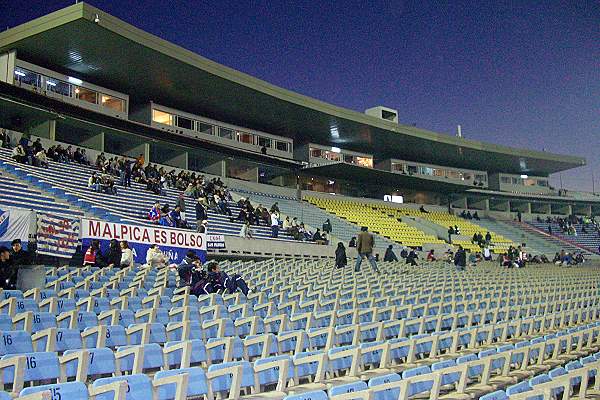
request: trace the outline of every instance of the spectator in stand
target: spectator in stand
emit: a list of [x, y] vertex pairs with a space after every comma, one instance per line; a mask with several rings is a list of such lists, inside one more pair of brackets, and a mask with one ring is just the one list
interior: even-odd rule
[[275, 202], [272, 206], [270, 210], [271, 213], [277, 212], [275, 213], [279, 214], [280, 212], [278, 205], [278, 202]]
[[160, 249], [158, 245], [152, 244], [148, 250], [146, 256], [146, 263], [149, 267], [158, 269], [159, 268], [164, 268], [166, 265], [168, 259]]
[[357, 240], [357, 250], [358, 254], [355, 266], [355, 270], [356, 272], [360, 271], [360, 267], [362, 263], [363, 258], [366, 257], [375, 272], [378, 273], [380, 272], [377, 265], [376, 261], [372, 254], [375, 243], [373, 235], [368, 232], [368, 228], [365, 226], [363, 226]]
[[416, 260], [418, 259], [418, 256], [414, 249], [411, 249], [406, 258], [405, 262], [406, 264], [410, 264], [412, 266], [416, 266], [418, 265]]
[[10, 137], [7, 132], [6, 129], [2, 129], [1, 131], [0, 129], [0, 147], [7, 149], [11, 149], [10, 144], [11, 142]]
[[285, 220], [283, 221], [282, 228], [284, 232], [289, 232], [292, 226], [291, 222], [289, 218], [289, 216], [286, 216]]
[[245, 221], [242, 225], [239, 235], [240, 237], [249, 239], [253, 238], [253, 234], [252, 230], [250, 226], [250, 222], [249, 221]]
[[207, 220], [208, 216], [207, 217], [207, 212], [205, 207], [202, 203], [201, 198], [198, 198], [195, 206], [196, 220], [197, 228], [197, 232], [200, 232], [200, 229], [202, 225], [202, 221]]
[[48, 168], [49, 166], [48, 158], [47, 157], [46, 153], [43, 149], [37, 152], [36, 152], [33, 160], [34, 162], [34, 166], [39, 167]]
[[277, 203], [275, 203], [275, 204], [271, 209], [271, 225], [272, 237], [274, 238], [278, 238], [279, 228], [279, 217], [278, 212], [274, 211], [273, 210]]
[[429, 213], [424, 207], [422, 204], [419, 209], [421, 213]]
[[175, 207], [169, 214], [172, 224], [171, 226], [179, 228], [184, 228], [186, 224], [185, 223], [181, 216], [180, 206], [176, 205]]
[[402, 259], [406, 259], [407, 258], [409, 253], [408, 252], [406, 248], [402, 248], [401, 253], [400, 251], [400, 256]]
[[486, 245], [483, 250], [483, 256], [484, 260], [489, 261], [493, 260], [492, 259], [491, 252], [489, 247], [490, 246], [486, 244]]
[[184, 195], [185, 194], [181, 193], [178, 198], [176, 202], [176, 207], [179, 207], [181, 219], [184, 221], [186, 221], [186, 207]]
[[102, 170], [107, 160], [106, 159], [104, 152], [102, 152], [97, 156], [96, 160], [95, 165], [97, 169]]
[[398, 261], [398, 257], [395, 254], [393, 250], [393, 245], [389, 245], [386, 250], [384, 256], [384, 262], [394, 262]]
[[120, 268], [122, 269], [124, 268], [131, 267], [134, 265], [133, 254], [132, 250], [129, 247], [128, 242], [124, 240], [120, 242], [121, 252]]
[[448, 241], [451, 245], [452, 241], [452, 235], [455, 234], [454, 228], [451, 225], [448, 230]]
[[12, 151], [12, 157], [16, 162], [21, 163], [28, 163], [28, 158], [27, 153], [24, 148], [21, 144], [18, 144]]
[[428, 261], [432, 262], [437, 260], [434, 254], [434, 249], [432, 249], [428, 252], [427, 257], [427, 261]]
[[480, 220], [480, 216], [479, 218], [478, 214], [476, 210], [473, 215], [473, 219], [478, 220]]
[[[217, 209], [221, 214], [226, 215], [232, 216], [232, 212], [228, 205], [227, 201], [223, 198], [219, 197], [219, 201], [217, 204]], [[247, 214], [247, 218], [249, 219], [251, 215]]]
[[22, 244], [21, 239], [15, 239], [11, 242], [12, 250], [10, 257], [13, 263], [16, 267], [24, 265], [30, 265], [32, 261], [29, 253], [22, 248]]
[[491, 243], [492, 239], [492, 237], [489, 231], [488, 231], [485, 236], [485, 241], [487, 244]]
[[148, 213], [148, 218], [152, 223], [157, 224], [159, 223], [161, 216], [161, 211], [160, 202], [156, 201], [154, 205]]
[[103, 258], [100, 247], [100, 243], [99, 240], [92, 240], [91, 244], [84, 255], [84, 260], [83, 265], [86, 266], [101, 267], [105, 266]]
[[108, 267], [119, 267], [121, 262], [122, 255], [122, 251], [118, 241], [115, 239], [111, 239], [109, 245], [109, 249], [108, 253], [106, 257], [106, 262]]
[[459, 245], [454, 257], [454, 262], [456, 267], [458, 271], [462, 271], [465, 270], [466, 266], [466, 253], [464, 249], [463, 249], [461, 245]]
[[327, 234], [331, 234], [332, 230], [332, 226], [329, 217], [323, 224], [322, 228], [323, 232]]
[[140, 153], [136, 160], [137, 165], [142, 169], [145, 164], [145, 157], [143, 153]]
[[0, 249], [0, 288], [7, 290], [11, 290], [16, 289], [16, 285], [18, 272], [17, 268], [11, 259], [11, 255], [9, 249], [3, 246]]
[[355, 248], [356, 246], [356, 237], [352, 237], [349, 242], [349, 243], [348, 247], [351, 248]]
[[246, 297], [250, 291], [250, 290], [244, 279], [238, 274], [228, 275], [220, 269], [219, 264], [215, 261], [210, 261], [207, 266], [208, 278], [212, 288], [211, 293], [217, 293], [226, 290], [230, 295], [240, 290]]
[[208, 233], [208, 220], [203, 220], [199, 226], [198, 225], [197, 231], [200, 233]]
[[314, 234], [313, 233], [312, 241], [313, 241], [318, 244], [324, 244], [324, 242], [319, 229], [317, 228]]
[[347, 257], [346, 253], [345, 248], [342, 242], [339, 242], [336, 249], [335, 254], [335, 262], [336, 268], [342, 268], [346, 267], [347, 263]]
[[37, 138], [31, 147], [34, 154], [38, 153], [38, 152], [43, 150], [43, 146], [40, 138]]

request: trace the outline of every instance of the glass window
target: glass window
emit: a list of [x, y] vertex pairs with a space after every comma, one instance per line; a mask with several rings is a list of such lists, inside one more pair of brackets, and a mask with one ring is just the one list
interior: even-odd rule
[[97, 97], [98, 93], [92, 90], [82, 87], [75, 87], [74, 91], [75, 93], [76, 98], [83, 101], [94, 104], [97, 104]]
[[188, 129], [193, 129], [193, 122], [191, 119], [179, 116], [177, 116], [177, 126], [181, 128]]
[[310, 157], [313, 158], [323, 158], [322, 152], [324, 152], [320, 149], [314, 148], [310, 148]]
[[276, 148], [278, 151], [289, 152], [289, 144], [288, 142], [280, 141], [276, 141]]
[[351, 155], [344, 155], [344, 162], [352, 164], [356, 163], [355, 162], [355, 157]]
[[509, 177], [501, 177], [501, 183], [510, 184], [511, 182], [511, 178]]
[[252, 144], [254, 143], [254, 135], [244, 132], [237, 132], [238, 141], [243, 143]]
[[271, 139], [269, 138], [259, 136], [258, 139], [258, 145], [262, 147], [264, 146], [265, 147], [270, 148], [271, 146]]
[[476, 174], [475, 177], [478, 181], [486, 182], [487, 180], [487, 176], [484, 174]]
[[32, 85], [30, 86], [40, 87], [41, 78], [39, 74], [33, 72], [22, 68], [16, 68], [14, 73], [15, 75], [15, 80], [23, 84]]
[[50, 78], [46, 78], [46, 88], [48, 91], [56, 93], [65, 96], [70, 96], [71, 94], [71, 85], [65, 82]]
[[324, 154], [323, 158], [333, 161], [342, 161], [342, 155], [339, 153], [329, 151], [325, 151]]
[[175, 125], [174, 124], [174, 119], [172, 114], [158, 110], [153, 109], [152, 112], [152, 120], [155, 122], [171, 126]]
[[361, 166], [371, 168], [373, 167], [373, 159], [370, 157], [356, 157], [356, 163]]
[[453, 179], [461, 179], [462, 175], [462, 173], [457, 172], [459, 171], [452, 170], [448, 170], [447, 173], [447, 177]]
[[539, 180], [538, 179], [537, 184], [540, 186], [544, 187], [548, 187], [548, 181], [546, 180]]
[[415, 165], [408, 165], [407, 168], [407, 170], [410, 175], [418, 173], [417, 172], [417, 166]]
[[213, 134], [212, 130], [213, 126], [212, 125], [201, 122], [197, 122], [197, 130], [200, 132], [211, 135]]
[[512, 184], [515, 185], [521, 185], [522, 183], [520, 178], [514, 178], [513, 176], [512, 180]]
[[219, 127], [219, 136], [223, 138], [229, 139], [233, 139], [234, 138], [234, 134], [233, 130], [227, 128], [221, 127]]
[[116, 111], [121, 112], [125, 110], [125, 104], [124, 100], [115, 97], [102, 94], [101, 97], [101, 105], [104, 107], [109, 108]]
[[391, 166], [391, 170], [394, 172], [404, 172], [404, 164], [400, 163], [392, 163]]
[[430, 175], [430, 176], [434, 175], [434, 170], [433, 168], [421, 166], [420, 168], [419, 166], [419, 173], [425, 175]]
[[535, 186], [537, 182], [535, 179], [524, 179], [523, 182], [524, 185], [527, 186]]
[[445, 170], [437, 168], [433, 169], [433, 175], [437, 177], [444, 177], [445, 175]]

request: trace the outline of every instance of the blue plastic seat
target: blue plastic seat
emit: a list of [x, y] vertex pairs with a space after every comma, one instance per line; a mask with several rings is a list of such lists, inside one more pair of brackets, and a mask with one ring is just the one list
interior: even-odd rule
[[[254, 371], [251, 364], [246, 361], [236, 361], [232, 362], [229, 362], [211, 365], [208, 370], [209, 373], [234, 366], [242, 365], [241, 389], [252, 387], [254, 386]], [[232, 378], [229, 373], [212, 379], [210, 383], [213, 393], [227, 392], [231, 388]]]
[[49, 390], [51, 394], [51, 399], [56, 400], [88, 400], [88, 390], [85, 383], [79, 382], [67, 382], [69, 383], [51, 384], [29, 387], [22, 389], [19, 396], [25, 396], [47, 390]]
[[[92, 348], [86, 350], [90, 352], [88, 371], [88, 375], [91, 376], [107, 374], [112, 374], [116, 372], [114, 352], [108, 348]], [[78, 360], [72, 360], [67, 363], [66, 372], [67, 377], [75, 377], [77, 372]], [[63, 354], [67, 355], [79, 350], [68, 350]]]
[[343, 394], [348, 393], [359, 392], [368, 389], [367, 384], [362, 381], [359, 381], [332, 387], [328, 392], [329, 396], [334, 396]]
[[[52, 352], [33, 352], [23, 354], [26, 358], [26, 367], [24, 373], [24, 381], [28, 382], [33, 381], [58, 379], [60, 375], [59, 361], [56, 353]], [[4, 370], [4, 379], [9, 382], [13, 381], [14, 367], [9, 367]], [[5, 359], [17, 356], [15, 355], [6, 355], [1, 358]]]
[[[199, 367], [190, 367], [192, 368], [175, 369], [157, 372], [154, 378], [156, 380], [162, 378], [183, 374], [188, 374], [189, 376], [187, 392], [187, 398], [194, 397], [205, 396], [208, 392], [208, 383], [205, 371]], [[176, 384], [168, 384], [166, 385], [162, 385], [158, 387], [158, 400], [171, 400], [175, 398]]]
[[[203, 341], [199, 339], [190, 340], [192, 346], [192, 350], [190, 362], [192, 365], [201, 363], [205, 363], [207, 360], [207, 353], [205, 345]], [[177, 350], [172, 352], [167, 355], [167, 361], [169, 366], [177, 366], [181, 365], [182, 350]], [[174, 345], [181, 342], [179, 341], [171, 341], [164, 344], [165, 349]]]
[[28, 332], [22, 331], [5, 331], [1, 333], [0, 344], [0, 355], [11, 354], [17, 354], [24, 353], [33, 352], [33, 348], [31, 336]]
[[[144, 360], [143, 361], [143, 369], [155, 369], [163, 367], [163, 354], [162, 349], [160, 345], [156, 343], [151, 343], [149, 344], [142, 345], [144, 350], [143, 353]], [[134, 354], [129, 355], [120, 359], [120, 366], [121, 372], [127, 371], [131, 371], [133, 367], [134, 359]], [[122, 346], [117, 349], [116, 354], [120, 353], [119, 352], [134, 346]]]
[[374, 390], [373, 396], [373, 400], [394, 400], [398, 399], [400, 392], [400, 388], [388, 389], [377, 391], [377, 386], [383, 385], [392, 382], [396, 382], [401, 380], [401, 375], [393, 373], [392, 374], [384, 375], [376, 377], [370, 379], [368, 383], [368, 387]]
[[[144, 374], [136, 374], [132, 375], [96, 379], [93, 384], [93, 387], [98, 387], [115, 382], [124, 381], [128, 383], [128, 389], [126, 395], [126, 400], [149, 400], [153, 398], [152, 384], [150, 378]], [[109, 392], [96, 396], [96, 400], [114, 400], [114, 393]]]
[[[150, 343], [159, 343], [161, 344], [167, 342], [167, 336], [164, 324], [158, 323], [150, 323], [150, 332], [149, 339]], [[129, 344], [136, 345], [141, 343], [142, 336], [142, 332], [138, 331], [129, 335]], [[129, 328], [136, 326], [134, 325], [130, 325]]]
[[311, 392], [307, 392], [299, 394], [290, 395], [285, 397], [284, 400], [328, 400], [328, 398], [327, 394], [323, 391], [309, 391]]

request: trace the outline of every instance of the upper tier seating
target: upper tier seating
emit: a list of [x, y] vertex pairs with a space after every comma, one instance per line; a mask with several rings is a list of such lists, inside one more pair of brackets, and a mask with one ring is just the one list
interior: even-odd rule
[[427, 243], [444, 243], [444, 241], [440, 240], [398, 220], [398, 218], [391, 217], [380, 210], [378, 205], [362, 202], [359, 200], [354, 201], [350, 200], [341, 200], [333, 198], [323, 198], [306, 196], [305, 200], [325, 210], [348, 220], [360, 226], [367, 226], [369, 230], [406, 246], [422, 246]]
[[[433, 222], [447, 229], [451, 226], [458, 226], [460, 230], [460, 234], [471, 237], [475, 234], [481, 233], [484, 237], [488, 231], [489, 231], [492, 238], [491, 243], [492, 245], [491, 250], [496, 253], [502, 253], [506, 252], [509, 246], [517, 246], [514, 242], [490, 230], [486, 229], [473, 220], [466, 220], [457, 216], [442, 211], [428, 210], [424, 213], [417, 209], [411, 208], [402, 208], [400, 209], [389, 206], [383, 206], [379, 208], [389, 214], [400, 217], [406, 215], [417, 217]], [[462, 247], [471, 251], [480, 251], [481, 249], [479, 245], [468, 240], [457, 240], [453, 239], [453, 244], [458, 245], [459, 243]]]
[[550, 265], [505, 270], [490, 262], [459, 272], [443, 262], [427, 263], [417, 268], [398, 263], [380, 263], [385, 280], [367, 270], [358, 273], [336, 270], [331, 262], [316, 260], [267, 260], [259, 262], [223, 262], [224, 269], [242, 274], [255, 290], [246, 298], [239, 293], [192, 296], [187, 288], [176, 289], [178, 277], [174, 271], [145, 268], [110, 269], [84, 268], [48, 268], [46, 288], [27, 291], [7, 290], [0, 293], [0, 373], [4, 373], [4, 398], [43, 392], [54, 399], [57, 393], [77, 400], [97, 396], [103, 399], [119, 398], [114, 392], [127, 392], [127, 399], [182, 399], [194, 397], [244, 399], [324, 399], [373, 398], [378, 399], [415, 398], [509, 398], [521, 391], [543, 390], [549, 383], [567, 385], [567, 390], [593, 392], [586, 378], [596, 374], [600, 364], [600, 300], [597, 295], [598, 269], [583, 267], [565, 269]]
[[[10, 158], [10, 151], [0, 148], [0, 168], [49, 193], [45, 195], [38, 190], [29, 189], [4, 173], [2, 177], [11, 188], [6, 189], [13, 194], [0, 200], [0, 204], [14, 205], [23, 208], [31, 208], [35, 210], [52, 211], [79, 216], [83, 215], [83, 211], [98, 218], [118, 222], [132, 222], [149, 224], [146, 215], [157, 199], [162, 205], [167, 204], [174, 205], [180, 192], [174, 189], [165, 188], [166, 195], [157, 195], [147, 190], [144, 185], [133, 182], [130, 188], [116, 185], [118, 195], [94, 192], [87, 187], [88, 178], [95, 169], [75, 163], [64, 164], [51, 161], [48, 169], [17, 163]], [[209, 234], [239, 235], [241, 222], [231, 222], [230, 217], [208, 210]], [[192, 229], [196, 229], [195, 212], [195, 201], [187, 196], [186, 201], [187, 219]], [[270, 226], [263, 226], [253, 227], [255, 238], [271, 238]], [[21, 199], [16, 203], [16, 193], [32, 193], [28, 200]], [[235, 218], [240, 210], [236, 203], [229, 204]], [[282, 231], [279, 240], [294, 240]], [[45, 203], [37, 201], [35, 196], [39, 196]], [[45, 204], [54, 202], [52, 207]], [[59, 198], [60, 202], [55, 201], [54, 198]]]
[[[530, 224], [540, 230], [542, 230], [548, 233], [548, 225], [551, 225], [552, 229], [552, 235], [565, 241], [570, 242], [577, 246], [583, 247], [588, 251], [596, 254], [600, 254], [599, 245], [600, 247], [600, 235], [590, 223], [588, 226], [579, 223], [573, 224], [574, 228], [576, 229], [577, 235], [570, 235], [562, 231], [559, 224], [553, 222], [549, 224], [545, 222], [532, 221]], [[584, 228], [587, 232], [583, 232]]]

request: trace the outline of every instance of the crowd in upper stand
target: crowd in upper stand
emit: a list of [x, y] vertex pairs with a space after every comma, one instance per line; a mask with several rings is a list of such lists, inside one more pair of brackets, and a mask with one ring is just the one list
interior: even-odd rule
[[537, 222], [542, 223], [544, 222], [548, 224], [547, 231], [552, 236], [553, 232], [552, 224], [557, 224], [559, 227], [561, 232], [568, 235], [577, 236], [577, 231], [576, 226], [581, 224], [581, 233], [586, 234], [595, 232], [600, 238], [600, 223], [596, 221], [595, 216], [589, 217], [587, 216], [579, 217], [575, 215], [571, 215], [565, 218], [559, 217], [547, 217], [545, 220], [538, 216], [537, 218]]

